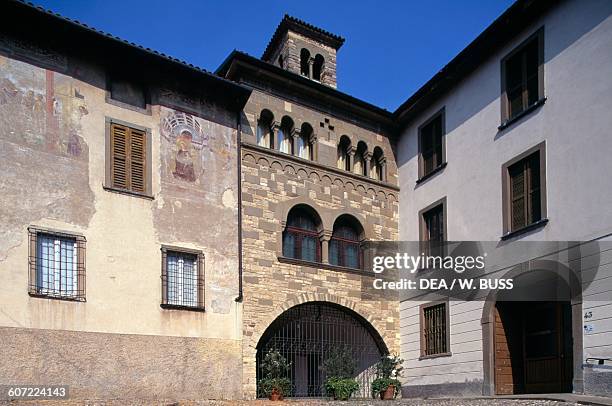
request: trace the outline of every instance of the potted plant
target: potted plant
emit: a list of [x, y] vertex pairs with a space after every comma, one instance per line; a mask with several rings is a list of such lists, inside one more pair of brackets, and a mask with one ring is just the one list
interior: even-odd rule
[[376, 378], [372, 383], [372, 397], [379, 395], [382, 400], [392, 400], [398, 395], [401, 389], [401, 383], [398, 378], [401, 376], [402, 366], [403, 360], [396, 355], [387, 355], [382, 357], [380, 361], [376, 364]]
[[284, 396], [289, 394], [291, 389], [291, 382], [287, 377], [288, 371], [291, 365], [275, 348], [266, 354], [262, 362], [262, 367], [263, 377], [259, 383], [261, 393], [266, 396], [272, 401], [283, 400]]
[[356, 368], [356, 364], [351, 351], [346, 347], [338, 347], [332, 349], [328, 357], [323, 364], [323, 368], [327, 378], [325, 382], [325, 392], [336, 400], [348, 400], [359, 388], [359, 384], [354, 378]]

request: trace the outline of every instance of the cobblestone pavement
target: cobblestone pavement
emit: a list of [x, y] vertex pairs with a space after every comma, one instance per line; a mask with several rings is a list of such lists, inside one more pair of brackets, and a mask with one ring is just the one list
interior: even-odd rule
[[412, 399], [403, 399], [391, 401], [359, 400], [351, 400], [346, 402], [322, 400], [286, 400], [282, 402], [272, 402], [264, 400], [250, 401], [186, 401], [176, 402], [159, 400], [161, 401], [116, 400], [68, 401], [20, 401], [4, 402], [0, 401], [0, 405], [11, 405], [70, 406], [296, 406], [300, 405], [309, 406], [323, 405], [328, 406], [367, 406], [371, 405], [380, 406], [474, 406], [567, 406], [576, 405], [580, 403], [570, 403], [561, 401], [530, 399], [523, 400], [511, 399], [430, 399], [426, 400]]

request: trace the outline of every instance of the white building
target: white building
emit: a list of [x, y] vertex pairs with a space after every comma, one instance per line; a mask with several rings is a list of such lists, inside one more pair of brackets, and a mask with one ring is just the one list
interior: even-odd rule
[[[594, 280], [568, 302], [502, 303], [492, 295], [485, 300], [443, 302], [432, 308], [421, 301], [408, 300], [401, 303], [401, 352], [405, 361], [404, 396], [482, 395], [545, 392], [612, 394], [612, 271], [609, 264], [612, 254], [605, 249], [612, 233], [612, 161], [609, 157], [612, 149], [612, 2], [605, 0], [546, 2], [518, 1], [395, 112], [401, 126], [397, 149], [400, 186], [400, 240], [489, 241], [502, 248], [515, 241], [599, 241], [597, 253], [589, 252], [593, 245], [564, 250], [554, 256], [565, 264], [581, 261], [585, 273], [596, 255]], [[538, 270], [546, 259], [524, 254], [506, 259], [498, 276], [512, 276], [521, 262], [527, 261], [529, 269]], [[427, 320], [438, 322], [442, 332], [439, 342], [426, 343]]]

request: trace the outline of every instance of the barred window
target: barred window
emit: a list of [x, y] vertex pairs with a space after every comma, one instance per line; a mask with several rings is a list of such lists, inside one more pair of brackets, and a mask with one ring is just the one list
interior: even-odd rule
[[361, 228], [357, 221], [348, 215], [344, 215], [339, 218], [334, 225], [332, 236], [330, 240], [329, 251], [329, 260], [330, 264], [345, 267], [358, 269], [362, 269], [362, 254], [360, 233], [362, 234]]
[[202, 256], [201, 252], [164, 247], [162, 247], [162, 307], [174, 307], [185, 308], [204, 309], [204, 277]]
[[311, 211], [304, 207], [295, 207], [289, 213], [286, 227], [283, 233], [283, 257], [298, 259], [314, 262], [319, 262], [321, 259], [321, 246], [317, 229], [319, 221]]
[[449, 345], [448, 314], [447, 303], [440, 303], [438, 304], [429, 304], [421, 307], [421, 356], [428, 357], [426, 356], [445, 355], [449, 353]]
[[85, 238], [81, 236], [35, 228], [29, 228], [29, 295], [83, 301], [85, 301]]

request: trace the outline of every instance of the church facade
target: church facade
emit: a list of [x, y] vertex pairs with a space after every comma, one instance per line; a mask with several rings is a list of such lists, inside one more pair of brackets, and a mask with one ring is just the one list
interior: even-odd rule
[[[262, 359], [269, 350], [276, 349], [291, 363], [292, 397], [324, 397], [325, 361], [337, 349], [348, 348], [354, 356], [360, 397], [369, 397], [375, 363], [385, 354], [398, 353], [407, 361], [402, 396], [509, 394], [537, 391], [524, 372], [528, 358], [495, 357], [504, 344], [508, 353], [519, 330], [497, 340], [505, 313], [510, 320], [517, 312], [475, 302], [422, 303], [366, 294], [374, 278], [365, 248], [369, 242], [500, 239], [493, 217], [481, 224], [467, 215], [502, 202], [502, 196], [477, 188], [467, 192], [458, 172], [479, 184], [502, 190], [512, 177], [474, 173], [474, 155], [495, 156], [487, 164], [503, 171], [537, 152], [542, 166], [559, 164], [569, 138], [557, 142], [539, 125], [526, 131], [530, 118], [545, 112], [551, 122], [567, 113], [568, 107], [556, 111], [555, 83], [575, 83], [561, 75], [566, 66], [583, 74], [586, 68], [569, 62], [611, 44], [611, 8], [603, 1], [582, 8], [577, 1], [539, 2], [518, 1], [459, 56], [393, 113], [338, 91], [337, 56], [344, 38], [285, 14], [260, 58], [234, 50], [213, 73], [17, 0], [2, 3], [0, 47], [0, 154], [2, 158], [0, 272], [4, 276], [0, 299], [0, 384], [69, 385], [70, 399], [250, 399], [261, 397]], [[611, 301], [584, 298], [558, 307], [559, 318], [571, 318], [560, 345], [573, 355], [564, 374], [538, 389], [610, 394], [610, 328], [601, 312]], [[569, 212], [583, 227], [574, 235], [554, 221], [564, 181], [551, 176], [539, 196], [547, 197], [537, 213], [530, 205], [522, 228], [514, 224], [512, 207], [501, 208], [502, 240], [527, 238], [549, 240], [606, 239], [608, 216], [599, 217], [604, 229]], [[521, 98], [479, 93], [485, 83], [499, 90], [499, 68], [523, 42], [536, 39], [518, 65], [536, 60], [534, 71], [520, 80]], [[444, 324], [444, 340], [427, 349], [424, 319]], [[606, 123], [602, 113], [584, 133], [593, 143], [604, 142], [599, 128]], [[489, 102], [502, 116], [488, 141]], [[612, 65], [608, 52], [599, 52], [600, 73]], [[570, 31], [557, 28], [566, 15], [575, 22]], [[610, 93], [602, 92], [598, 107], [610, 108]], [[22, 22], [46, 28], [45, 33], [30, 30]], [[587, 183], [577, 194], [585, 196], [594, 189]], [[468, 141], [464, 133], [480, 134], [482, 139]], [[553, 63], [557, 55], [564, 57], [560, 70]], [[596, 318], [583, 323], [583, 315], [590, 311]], [[608, 90], [611, 82], [602, 78], [598, 83]], [[596, 90], [586, 86], [584, 100]], [[594, 176], [588, 164], [584, 177]]]

